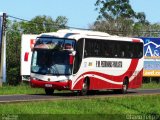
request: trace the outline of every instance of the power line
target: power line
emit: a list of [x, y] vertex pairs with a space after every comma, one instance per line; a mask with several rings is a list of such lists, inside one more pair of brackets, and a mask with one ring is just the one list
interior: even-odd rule
[[[10, 15], [8, 15], [8, 17], [13, 18], [17, 20], [28, 22], [31, 24], [35, 24], [38, 25], [36, 24], [43, 25], [54, 26], [56, 28], [61, 28], [60, 24], [58, 27], [58, 25], [45, 23], [43, 22], [44, 23], [36, 22], [35, 22], [21, 18], [12, 16]], [[65, 26], [64, 25], [64, 27], [65, 27]]]
[[64, 28], [62, 27], [68, 28], [75, 29], [88, 30], [92, 30], [90, 29], [81, 28], [69, 26], [63, 26], [63, 27], [59, 25], [51, 24], [45, 23], [35, 22], [21, 18], [9, 15], [7, 17], [13, 18], [19, 20], [28, 22], [32, 22], [32, 24], [38, 24], [45, 25], [49, 25], [53, 26], [57, 28]]
[[30, 22], [30, 20], [28, 20], [16, 17], [9, 15], [7, 15], [7, 17], [13, 18], [18, 20]]

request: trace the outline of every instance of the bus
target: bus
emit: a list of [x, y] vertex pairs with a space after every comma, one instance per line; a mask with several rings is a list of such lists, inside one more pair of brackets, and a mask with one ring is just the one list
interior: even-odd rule
[[56, 32], [50, 33], [46, 33], [42, 34], [37, 37], [35, 45], [33, 49], [31, 64], [31, 76], [30, 81], [32, 87], [44, 88], [46, 94], [49, 95], [53, 94], [54, 90], [67, 90], [76, 91], [82, 95], [85, 95], [92, 91], [105, 90], [111, 90], [118, 91], [122, 93], [127, 93], [127, 89], [133, 89], [138, 88], [142, 85], [143, 65], [143, 41], [138, 38], [134, 38], [115, 36], [102, 32], [93, 31], [85, 30], [76, 30], [64, 29]]

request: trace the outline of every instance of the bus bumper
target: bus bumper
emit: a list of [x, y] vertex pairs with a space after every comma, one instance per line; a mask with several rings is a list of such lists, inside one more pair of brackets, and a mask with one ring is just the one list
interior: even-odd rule
[[57, 81], [59, 82], [55, 81], [57, 82], [48, 81], [44, 81], [31, 79], [30, 81], [31, 87], [40, 88], [48, 88], [60, 90], [70, 90], [72, 82], [71, 84], [71, 80], [69, 80], [66, 82], [61, 82]]

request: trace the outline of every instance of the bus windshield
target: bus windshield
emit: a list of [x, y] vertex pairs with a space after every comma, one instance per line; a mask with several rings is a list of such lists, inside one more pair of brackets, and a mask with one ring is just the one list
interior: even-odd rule
[[45, 50], [34, 50], [32, 58], [32, 62], [31, 71], [33, 73], [41, 74], [46, 75], [44, 74], [57, 75], [70, 75], [72, 71], [72, 65], [69, 64], [69, 56], [70, 52], [68, 51], [61, 51]]
[[32, 56], [31, 71], [33, 73], [46, 75], [70, 75], [72, 72], [72, 66], [74, 65], [71, 65], [69, 59], [70, 61], [70, 55], [74, 50], [75, 45], [75, 41], [73, 40], [66, 39], [52, 38], [39, 38], [36, 43], [34, 48]]

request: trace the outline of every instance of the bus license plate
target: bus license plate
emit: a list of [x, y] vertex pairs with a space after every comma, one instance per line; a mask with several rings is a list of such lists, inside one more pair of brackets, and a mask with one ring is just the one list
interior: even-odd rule
[[45, 84], [45, 87], [52, 87], [52, 84]]

